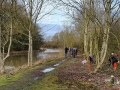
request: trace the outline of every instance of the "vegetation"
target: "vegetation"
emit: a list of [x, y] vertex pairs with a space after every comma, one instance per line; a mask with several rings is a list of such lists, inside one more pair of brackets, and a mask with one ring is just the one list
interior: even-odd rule
[[[11, 51], [15, 51], [28, 50], [28, 45], [25, 44], [28, 43], [27, 33], [26, 29], [28, 28], [27, 25], [28, 27], [28, 22], [30, 21], [28, 16], [26, 14], [24, 10], [26, 8], [21, 5], [17, 4], [15, 8], [13, 19], [14, 20], [13, 25], [14, 23], [13, 30], [13, 37], [12, 37], [13, 39], [11, 49]], [[7, 38], [9, 34], [10, 20], [11, 10], [10, 12], [11, 5], [10, 7], [10, 2], [6, 2], [2, 7], [3, 7], [2, 10], [1, 15], [3, 16], [2, 21], [3, 22], [2, 25], [1, 30], [2, 28], [2, 46], [3, 48], [5, 43], [6, 44], [5, 47], [5, 51], [7, 51], [8, 43], [7, 45], [8, 39], [9, 38]], [[33, 26], [37, 28], [34, 29], [34, 32], [32, 32], [34, 40], [33, 38], [33, 42], [37, 45], [33, 47], [33, 49], [37, 49], [39, 50], [41, 44], [42, 46], [43, 39], [41, 34], [40, 36], [40, 28], [36, 25], [33, 22]], [[7, 4], [7, 8], [6, 6]], [[41, 43], [38, 43], [39, 42]]]
[[0, 61], [1, 73], [4, 73], [4, 63], [7, 57], [8, 58], [10, 55], [10, 51], [19, 51], [28, 50], [28, 66], [32, 66], [32, 50], [39, 50], [41, 46], [43, 43], [43, 37], [41, 33], [41, 29], [37, 23], [37, 22], [45, 16], [49, 14], [53, 9], [54, 7], [49, 10], [49, 11], [45, 13], [42, 11], [46, 9], [43, 8], [46, 8], [47, 4], [52, 3], [45, 0], [39, 1], [36, 0], [36, 2], [32, 0], [29, 1], [25, 0], [20, 1], [18, 0], [1, 0], [0, 3], [0, 38]]
[[[18, 89], [24, 88], [24, 86], [28, 88], [27, 86], [30, 82], [35, 84], [37, 82], [32, 78], [38, 77], [36, 76], [40, 75], [40, 78], [42, 78], [44, 74], [44, 73], [41, 72], [41, 70], [45, 69], [45, 68], [54, 64], [58, 62], [62, 59], [64, 58], [58, 58], [60, 59], [55, 59], [49, 60], [45, 62], [40, 62], [36, 63], [33, 67], [22, 68], [15, 72], [11, 72], [0, 76], [0, 90], [4, 88], [8, 88], [12, 85], [14, 87], [11, 87], [12, 89], [13, 90], [17, 88]], [[40, 74], [38, 74], [38, 70], [40, 73]], [[19, 82], [18, 83], [17, 82], [18, 80]], [[17, 84], [17, 85], [16, 86], [16, 82]]]
[[[33, 54], [33, 50], [38, 50], [42, 46], [46, 48], [62, 48], [67, 46], [68, 47], [74, 47], [78, 48], [79, 52], [84, 53], [84, 59], [86, 59], [88, 63], [87, 67], [90, 73], [94, 74], [103, 70], [101, 69], [104, 68], [104, 63], [106, 63], [110, 54], [110, 53], [114, 52], [119, 54], [120, 44], [120, 35], [119, 37], [120, 31], [120, 0], [48, 0], [22, 0], [20, 3], [20, 0], [1, 0], [0, 3], [0, 73], [3, 74], [4, 72], [4, 66], [5, 60], [10, 56], [10, 52], [13, 51], [18, 51], [27, 50], [28, 52], [28, 66], [33, 66], [33, 60], [32, 56]], [[41, 33], [42, 28], [37, 24], [37, 22], [47, 15], [54, 14], [50, 12], [54, 11], [57, 8], [61, 7], [61, 6], [65, 8], [65, 13], [70, 17], [68, 18], [72, 19], [72, 23], [64, 25], [64, 29], [61, 31], [57, 33], [52, 37], [50, 38], [48, 37], [46, 41], [43, 40], [43, 36]], [[89, 84], [85, 82], [80, 82], [75, 79], [76, 78], [67, 77], [63, 77], [65, 73], [65, 75], [72, 76], [71, 73], [63, 72], [64, 71], [59, 71], [55, 76], [54, 74], [56, 73], [52, 73], [51, 72], [52, 76], [47, 76], [43, 79], [44, 83], [39, 82], [40, 85], [46, 86], [47, 81], [47, 80], [51, 79], [51, 83], [47, 85], [52, 86], [53, 86], [51, 89], [59, 88], [60, 86], [58, 84], [54, 83], [53, 82], [57, 81], [63, 84], [63, 88], [66, 89], [72, 89], [72, 87], [77, 87], [83, 88], [78, 85], [84, 85], [88, 88], [90, 88]], [[95, 64], [93, 68], [91, 64], [90, 65], [89, 55], [94, 55], [95, 60]], [[19, 78], [24, 75], [20, 73], [12, 79], [13, 81], [18, 79]], [[0, 82], [5, 82], [4, 83], [0, 85], [8, 84], [4, 75]], [[51, 8], [45, 12], [46, 6], [50, 6]], [[41, 86], [41, 90], [44, 89], [48, 89]], [[85, 73], [84, 73], [87, 77], [89, 75]], [[40, 86], [35, 86], [36, 89]], [[78, 74], [73, 72], [72, 72], [72, 74]], [[74, 80], [74, 84], [73, 86], [73, 82]], [[66, 82], [63, 81], [66, 80]]]
[[[107, 65], [106, 63], [103, 68], [97, 73], [96, 74], [92, 74], [88, 73], [87, 66], [87, 64], [83, 64], [80, 62], [84, 59], [83, 58], [81, 54], [78, 56], [75, 57], [77, 58], [70, 58], [65, 61], [65, 62], [60, 64], [60, 65], [54, 68], [56, 69], [52, 71], [47, 73], [42, 73], [42, 69], [43, 70], [46, 68], [50, 67], [59, 62], [63, 60], [63, 58], [56, 60], [57, 59], [46, 62], [33, 67], [29, 67], [28, 69], [20, 70], [19, 73], [16, 73], [8, 79], [6, 79], [4, 80], [8, 83], [6, 84], [3, 80], [4, 86], [3, 86], [2, 82], [0, 88], [2, 90], [6, 90], [9, 88], [11, 88], [11, 90], [22, 89], [33, 90], [40, 90], [38, 89], [45, 90], [62, 90], [60, 89], [69, 90], [73, 90], [73, 89], [77, 90], [81, 89], [88, 90], [108, 90], [110, 89], [115, 90], [113, 89], [118, 90], [116, 89], [120, 87], [116, 84], [110, 85], [109, 82], [105, 81], [105, 80], [110, 78], [111, 74], [115, 76], [115, 80], [120, 78], [119, 75], [119, 70], [120, 68], [117, 68], [117, 69], [115, 72], [113, 68], [109, 67], [108, 63]], [[16, 76], [20, 76], [15, 81]], [[74, 62], [74, 59], [76, 59], [76, 62]], [[92, 64], [92, 67], [94, 67], [94, 64]], [[34, 78], [38, 78], [37, 80]]]
[[[60, 0], [57, 2], [56, 0], [56, 3], [60, 3], [60, 7], [62, 4], [65, 8], [66, 6], [66, 12], [65, 12], [69, 17], [73, 19], [73, 21], [70, 25], [66, 25], [66, 26], [63, 31], [62, 31], [58, 33], [54, 36], [52, 38], [49, 42], [54, 43], [56, 38], [56, 44], [57, 42], [60, 47], [66, 47], [64, 46], [71, 47], [76, 47], [80, 50], [78, 51], [84, 52], [88, 61], [89, 54], [95, 55], [95, 58], [97, 67], [92, 71], [97, 72], [100, 67], [102, 67], [103, 62], [105, 62], [106, 58], [109, 57], [110, 53], [113, 52], [119, 53], [119, 42], [120, 44], [119, 36], [119, 32], [118, 30], [120, 29], [118, 24], [120, 24], [120, 10], [119, 6], [120, 2], [119, 0], [97, 0], [84, 0], [80, 1], [74, 0], [69, 0], [63, 1], [65, 0]], [[89, 67], [88, 69], [91, 67], [87, 66]], [[45, 43], [48, 44], [50, 43]], [[91, 70], [90, 71], [91, 73]]]

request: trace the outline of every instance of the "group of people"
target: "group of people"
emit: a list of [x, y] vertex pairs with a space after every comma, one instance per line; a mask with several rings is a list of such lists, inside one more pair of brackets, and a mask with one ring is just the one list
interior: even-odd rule
[[111, 55], [109, 59], [110, 65], [110, 66], [114, 66], [113, 67], [116, 71], [118, 60], [118, 54], [114, 53], [111, 53]]
[[[110, 64], [111, 67], [112, 65], [115, 70], [116, 70], [118, 61], [118, 54], [114, 53], [111, 53], [109, 60]], [[77, 48], [72, 48], [68, 47], [70, 48], [66, 47], [65, 48], [65, 57], [68, 57], [66, 56], [71, 55], [74, 59], [76, 56], [78, 51]], [[93, 59], [94, 55], [89, 55], [90, 63], [93, 63]]]
[[77, 48], [72, 48], [68, 47], [70, 48], [66, 47], [65, 48], [65, 57], [69, 56], [67, 55], [72, 55], [73, 58], [75, 58], [77, 54], [78, 51]]

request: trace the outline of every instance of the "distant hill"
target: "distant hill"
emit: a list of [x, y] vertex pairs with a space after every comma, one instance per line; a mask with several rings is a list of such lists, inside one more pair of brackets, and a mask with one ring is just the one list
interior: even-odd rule
[[61, 32], [59, 31], [63, 30], [63, 26], [62, 25], [54, 24], [39, 24], [39, 25], [42, 29], [42, 34], [45, 36], [43, 37], [52, 36], [58, 32]]

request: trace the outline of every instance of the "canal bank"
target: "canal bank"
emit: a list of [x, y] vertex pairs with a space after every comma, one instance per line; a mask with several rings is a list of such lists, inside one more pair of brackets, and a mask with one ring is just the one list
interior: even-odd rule
[[[16, 71], [20, 69], [21, 68], [29, 66], [28, 65], [28, 55], [27, 51], [22, 52], [24, 51], [20, 52], [17, 52], [11, 53], [10, 57], [5, 60], [5, 71], [7, 72]], [[32, 60], [33, 64], [34, 65], [40, 62], [44, 62], [48, 60], [61, 58], [62, 57], [64, 56], [63, 50], [59, 49], [47, 49], [43, 51], [34, 51], [33, 54], [33, 62]]]
[[[71, 58], [73, 57], [66, 59], [51, 60], [48, 62], [41, 64], [38, 65], [33, 67], [34, 68], [29, 68], [25, 70], [18, 72], [20, 73], [15, 74], [9, 78], [7, 82], [4, 81], [2, 76], [1, 78], [0, 76], [0, 83], [2, 83], [1, 81], [3, 81], [3, 84], [4, 85], [0, 85], [0, 90], [118, 90], [120, 89], [119, 85], [115, 85], [109, 86], [109, 84], [110, 83], [106, 82], [106, 78], [108, 80], [110, 77], [110, 73], [108, 76], [108, 73], [104, 72], [101, 73], [99, 72], [95, 74], [91, 74], [89, 73], [87, 68], [87, 64], [83, 64], [82, 61], [84, 60], [82, 56], [83, 55], [79, 55], [75, 57], [77, 58]], [[118, 80], [120, 79], [119, 77]], [[113, 72], [112, 74], [114, 74]], [[22, 77], [19, 77], [20, 76]]]
[[50, 70], [51, 67], [55, 69], [56, 69], [58, 65], [63, 63], [63, 61], [67, 60], [63, 58], [60, 59], [54, 60], [50, 60], [37, 65], [33, 67], [29, 67], [25, 69], [22, 69], [16, 73], [9, 74], [5, 74], [0, 76], [0, 90], [28, 90], [29, 87], [35, 84], [36, 81], [37, 83], [37, 81], [42, 79], [46, 74], [52, 71], [53, 70]]

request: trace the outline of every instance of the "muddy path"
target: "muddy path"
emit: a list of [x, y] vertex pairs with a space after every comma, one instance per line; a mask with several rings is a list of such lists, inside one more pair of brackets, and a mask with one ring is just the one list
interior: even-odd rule
[[[63, 90], [120, 90], [120, 84], [116, 84], [109, 86], [109, 83], [105, 81], [108, 80], [109, 80], [111, 75], [114, 75], [116, 79], [120, 80], [120, 69], [119, 67], [116, 71], [112, 70], [108, 65], [104, 65], [106, 66], [101, 69], [101, 70], [94, 74], [88, 72], [87, 64], [80, 63], [84, 60], [82, 56], [80, 55], [79, 54], [76, 58], [72, 58], [72, 57], [67, 59], [63, 59], [56, 61], [52, 63], [45, 64], [42, 68], [40, 67], [34, 70], [33, 71], [26, 74], [20, 79], [16, 81], [14, 81], [11, 85], [7, 86], [0, 87], [0, 90], [42, 90], [40, 88], [36, 89], [34, 87], [34, 86], [36, 83], [37, 82], [41, 81], [41, 79], [45, 78], [46, 73], [42, 72], [46, 69], [52, 67], [52, 68], [56, 68], [55, 73], [55, 75], [57, 78], [54, 83], [60, 84], [62, 86], [65, 86], [65, 89], [62, 89]], [[61, 88], [63, 87], [58, 88], [60, 89], [54, 89], [57, 90], [61, 90]], [[33, 89], [31, 89], [31, 86], [33, 86]], [[94, 65], [95, 64], [91, 65], [94, 66]], [[40, 86], [38, 83], [38, 86]], [[45, 90], [50, 90], [48, 89], [47, 89]], [[119, 66], [120, 67], [120, 63]], [[92, 68], [93, 70], [93, 67]]]
[[[56, 66], [58, 65], [65, 61], [67, 59], [61, 59], [63, 60], [59, 60], [49, 63], [48, 61], [48, 64], [43, 65], [43, 66], [36, 69], [31, 72], [28, 73], [23, 76], [23, 77], [16, 81], [13, 81], [11, 85], [5, 86], [7, 85], [0, 87], [0, 90], [28, 90], [28, 86], [29, 87], [35, 83], [37, 81], [42, 79], [46, 73], [45, 69], [46, 71], [47, 67], [48, 69], [52, 67], [54, 68], [58, 67]], [[49, 70], [48, 71], [49, 73]]]

